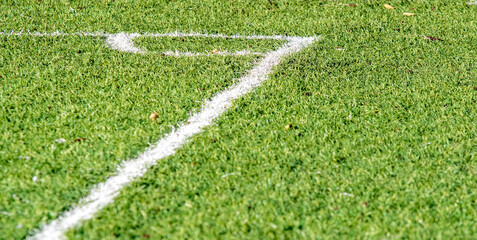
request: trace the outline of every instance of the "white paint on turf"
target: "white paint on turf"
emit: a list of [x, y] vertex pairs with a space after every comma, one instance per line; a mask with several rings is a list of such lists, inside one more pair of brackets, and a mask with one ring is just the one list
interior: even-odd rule
[[175, 32], [169, 33], [119, 33], [113, 34], [101, 32], [82, 32], [66, 33], [57, 31], [55, 32], [49, 33], [33, 32], [21, 30], [21, 31], [0, 32], [0, 35], [14, 35], [19, 36], [23, 35], [32, 36], [44, 37], [63, 36], [75, 36], [73, 35], [82, 36], [96, 37], [100, 36], [103, 37], [107, 37], [111, 35], [115, 35], [122, 34], [139, 36], [148, 37], [195, 37], [218, 38], [226, 38], [249, 39], [268, 39], [290, 41], [296, 41], [304, 38], [300, 37], [277, 35], [272, 36], [260, 35], [240, 35], [208, 34], [192, 32], [188, 33]]
[[228, 56], [236, 56], [257, 55], [263, 55], [263, 53], [259, 52], [254, 52], [246, 50], [233, 52], [224, 51], [212, 52], [203, 52], [205, 53], [197, 52], [198, 53], [191, 52], [169, 51], [171, 50], [163, 52], [159, 53], [162, 54], [169, 56], [180, 57], [186, 57], [207, 56], [221, 55]]
[[134, 46], [134, 44], [133, 39], [138, 36], [140, 35], [136, 34], [133, 34], [119, 33], [117, 34], [111, 34], [107, 36], [106, 41], [111, 48], [117, 50], [125, 52], [138, 53], [145, 53], [145, 51], [141, 50], [141, 49]]
[[170, 156], [192, 136], [202, 131], [204, 127], [208, 126], [231, 106], [233, 101], [247, 93], [262, 83], [285, 56], [297, 52], [311, 44], [319, 38], [315, 37], [252, 36], [228, 36], [219, 34], [211, 35], [194, 33], [186, 34], [181, 33], [163, 34], [123, 34], [85, 33], [65, 34], [57, 32], [52, 34], [40, 33], [0, 33], [0, 35], [60, 36], [72, 35], [89, 36], [101, 36], [106, 37], [108, 45], [114, 49], [136, 53], [143, 52], [132, 44], [131, 37], [139, 36], [164, 37], [179, 36], [220, 37], [255, 39], [276, 39], [289, 41], [277, 50], [265, 54], [262, 60], [244, 76], [239, 79], [237, 83], [206, 101], [200, 111], [194, 114], [181, 126], [163, 138], [136, 158], [124, 162], [118, 167], [116, 175], [112, 176], [104, 182], [94, 186], [88, 195], [79, 201], [78, 206], [73, 208], [61, 215], [58, 219], [54, 220], [35, 231], [29, 238], [41, 240], [50, 239], [63, 239], [63, 234], [69, 229], [77, 225], [82, 221], [90, 219], [100, 210], [111, 203], [125, 185], [144, 175], [149, 167], [156, 164], [158, 160]]
[[[234, 38], [251, 39], [269, 39], [289, 41], [295, 41], [301, 38], [298, 37], [278, 36], [272, 36], [254, 35], [250, 36], [234, 35], [212, 34], [205, 34], [192, 32], [190, 33], [181, 33], [177, 32], [169, 33], [145, 33], [141, 34], [137, 33], [125, 33], [123, 32], [114, 34], [110, 34], [99, 32], [89, 33], [83, 32], [69, 33], [65, 33], [57, 31], [52, 33], [45, 33], [25, 31], [0, 32], [0, 35], [10, 36], [24, 36], [47, 37], [70, 36], [95, 37], [102, 37], [106, 38], [106, 44], [113, 49], [124, 52], [137, 53], [148, 53], [134, 45], [133, 39], [140, 36], [145, 37], [198, 37], [221, 38], [229, 38], [236, 39]], [[232, 52], [225, 51], [211, 52], [184, 52], [168, 50], [164, 52], [148, 52], [151, 53], [157, 53], [169, 56], [182, 57], [208, 56], [219, 55], [234, 56], [257, 55], [263, 55], [263, 53], [257, 52], [252, 52], [247, 50]]]
[[[133, 39], [140, 36], [151, 37], [194, 37], [235, 38], [260, 39], [266, 39], [266, 36], [250, 36], [244, 37], [236, 35], [235, 36], [215, 35], [210, 35], [195, 33], [184, 34], [175, 32], [176, 33], [162, 34], [149, 34], [147, 33], [142, 35], [138, 34], [132, 34], [124, 33], [112, 34], [106, 35], [106, 41], [109, 46], [113, 49], [125, 52], [138, 53], [146, 53], [146, 51], [134, 46]], [[247, 50], [232, 52], [225, 51], [209, 52], [195, 52], [187, 52], [173, 51], [169, 50], [164, 52], [152, 52], [155, 53], [159, 53], [163, 55], [179, 57], [211, 56], [216, 55], [238, 56], [253, 55], [262, 55], [263, 53], [256, 52], [252, 52]], [[283, 39], [283, 36], [271, 36], [270, 39]]]
[[[110, 34], [106, 36], [106, 42], [111, 48], [119, 51], [135, 53], [145, 53], [147, 52], [135, 46], [134, 45], [133, 39], [142, 35], [136, 34], [119, 33], [117, 34]], [[232, 52], [225, 51], [209, 52], [187, 52], [173, 51], [169, 50], [164, 52], [151, 52], [154, 53], [159, 53], [163, 55], [178, 57], [185, 57], [206, 56], [221, 55], [234, 56], [257, 55], [261, 55], [264, 53], [256, 52], [252, 52], [247, 50]]]

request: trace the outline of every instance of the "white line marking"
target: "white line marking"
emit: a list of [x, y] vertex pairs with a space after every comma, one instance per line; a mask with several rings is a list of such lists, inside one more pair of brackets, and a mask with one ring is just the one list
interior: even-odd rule
[[[174, 154], [176, 149], [180, 148], [190, 137], [202, 131], [204, 127], [208, 126], [231, 106], [233, 101], [247, 93], [267, 79], [274, 67], [278, 65], [283, 57], [299, 51], [313, 43], [318, 37], [294, 37], [272, 36], [229, 36], [218, 34], [211, 35], [195, 33], [185, 34], [181, 33], [159, 34], [128, 34], [80, 33], [69, 34], [61, 33], [32, 33], [12, 32], [10, 33], [0, 33], [2, 35], [60, 36], [72, 35], [89, 36], [105, 36], [110, 47], [119, 50], [139, 53], [143, 51], [130, 44], [131, 37], [142, 36], [160, 37], [165, 36], [169, 37], [182, 36], [215, 37], [222, 37], [252, 39], [271, 39], [288, 40], [285, 44], [277, 50], [267, 53], [259, 63], [244, 76], [239, 79], [238, 83], [219, 93], [212, 98], [206, 101], [200, 111], [194, 114], [183, 124], [177, 129], [167, 135], [136, 158], [124, 162], [117, 168], [117, 174], [111, 177], [104, 182], [94, 186], [88, 195], [79, 201], [78, 206], [71, 209], [56, 219], [45, 225], [39, 230], [34, 231], [34, 235], [27, 238], [40, 240], [49, 239], [64, 239], [63, 234], [69, 229], [77, 225], [82, 221], [90, 219], [100, 210], [111, 203], [125, 185], [144, 175], [149, 167], [155, 165], [158, 160]], [[119, 40], [117, 36], [123, 36]]]
[[[134, 46], [133, 39], [142, 35], [138, 34], [117, 33], [119, 34], [113, 34], [107, 35], [106, 41], [111, 48], [119, 51], [135, 53], [146, 53], [146, 51]], [[226, 51], [210, 52], [201, 53], [199, 52], [195, 53], [191, 52], [187, 52], [173, 51], [170, 50], [165, 52], [151, 52], [154, 53], [160, 53], [161, 55], [165, 55], [177, 57], [187, 57], [204, 56], [223, 55], [234, 56], [257, 55], [261, 55], [264, 53], [253, 52], [246, 50], [242, 51], [230, 52]], [[144, 36], [155, 37], [163, 37], [164, 34], [158, 35], [149, 34]], [[174, 34], [175, 37], [178, 34]], [[164, 35], [167, 36], [171, 35]], [[199, 36], [203, 37], [202, 35]]]
[[273, 36], [255, 35], [235, 35], [213, 34], [208, 34], [192, 32], [188, 33], [175, 32], [169, 33], [119, 33], [113, 34], [101, 32], [92, 32], [94, 33], [84, 32], [66, 33], [57, 31], [55, 32], [49, 33], [33, 32], [21, 30], [21, 31], [0, 32], [0, 35], [14, 35], [18, 36], [23, 35], [44, 37], [53, 36], [71, 36], [75, 35], [80, 36], [99, 37], [97, 36], [107, 37], [111, 35], [115, 35], [122, 34], [146, 37], [196, 37], [219, 38], [247, 39], [269, 39], [276, 40], [293, 41], [297, 41], [304, 38], [300, 37], [277, 35]]
[[[124, 32], [113, 34], [109, 34], [100, 32], [90, 33], [83, 32], [69, 33], [56, 32], [50, 33], [31, 32], [29, 31], [25, 32], [23, 31], [0, 32], [0, 35], [9, 36], [9, 35], [16, 36], [20, 36], [24, 35], [28, 36], [43, 37], [70, 36], [99, 37], [105, 37], [107, 45], [112, 49], [124, 52], [137, 53], [148, 53], [134, 45], [133, 39], [137, 37], [199, 37], [220, 38], [243, 39], [268, 39], [290, 41], [296, 41], [300, 39], [300, 37], [276, 36], [270, 36], [254, 35], [250, 36], [234, 35], [212, 34], [212, 35], [190, 32], [192, 33], [181, 33], [177, 32], [169, 33], [145, 33], [141, 34], [137, 33], [124, 33]], [[247, 50], [234, 52], [222, 51], [211, 53], [198, 53], [174, 51], [169, 50], [164, 52], [148, 52], [151, 53], [157, 53], [170, 56], [181, 57], [207, 56], [220, 55], [235, 56], [258, 55], [264, 55], [260, 52], [252, 52]]]
[[188, 52], [172, 51], [160, 52], [160, 54], [177, 57], [185, 57], [206, 56], [222, 55], [229, 56], [236, 56], [257, 55], [262, 55], [265, 53], [258, 52], [254, 52], [246, 50], [242, 50], [244, 51], [228, 52], [228, 51], [208, 52], [203, 53], [197, 52], [199, 53]]
[[141, 50], [141, 49], [134, 46], [134, 44], [133, 39], [138, 36], [140, 35], [136, 34], [132, 34], [120, 33], [118, 34], [114, 34], [108, 35], [106, 41], [112, 49], [113, 49], [125, 52], [138, 53], [145, 53], [145, 51]]

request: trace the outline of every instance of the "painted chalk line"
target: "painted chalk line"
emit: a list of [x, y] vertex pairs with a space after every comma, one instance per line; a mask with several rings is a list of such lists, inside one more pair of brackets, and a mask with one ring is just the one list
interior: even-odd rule
[[[117, 34], [112, 34], [107, 36], [106, 39], [107, 44], [113, 49], [124, 52], [139, 53], [145, 54], [146, 53], [152, 53], [170, 56], [179, 57], [211, 56], [217, 55], [234, 56], [258, 55], [262, 55], [264, 53], [254, 52], [248, 51], [248, 50], [232, 52], [225, 51], [209, 52], [201, 53], [203, 52], [189, 52], [171, 51], [171, 50], [164, 52], [147, 52], [139, 48], [134, 46], [133, 39], [142, 35], [136, 34], [119, 33]], [[157, 37], [154, 35], [148, 35], [150, 36]]]
[[[295, 37], [288, 38], [288, 42], [278, 49], [266, 54], [261, 61], [235, 84], [206, 101], [200, 111], [195, 113], [187, 120], [187, 124], [183, 124], [178, 128], [164, 137], [151, 147], [134, 159], [123, 162], [118, 168], [116, 174], [105, 181], [94, 186], [87, 196], [80, 200], [77, 206], [64, 213], [58, 218], [43, 226], [38, 230], [34, 231], [32, 236], [27, 238], [40, 240], [49, 239], [64, 239], [63, 234], [69, 229], [77, 225], [82, 221], [90, 219], [100, 210], [112, 202], [122, 188], [127, 184], [144, 175], [148, 168], [156, 164], [158, 160], [174, 154], [176, 149], [180, 148], [190, 137], [202, 131], [204, 127], [208, 126], [232, 105], [232, 101], [242, 96], [261, 84], [278, 64], [284, 56], [297, 52], [313, 43], [318, 37]], [[218, 36], [223, 37], [223, 35], [213, 35]]]
[[200, 37], [221, 38], [244, 39], [269, 39], [291, 41], [296, 40], [296, 37], [279, 36], [268, 36], [256, 35], [248, 36], [215, 34], [211, 35], [191, 32], [192, 33], [181, 33], [177, 32], [169, 33], [145, 33], [141, 34], [137, 33], [130, 34], [126, 33], [109, 34], [100, 32], [90, 33], [81, 32], [71, 33], [64, 33], [60, 32], [46, 33], [23, 31], [19, 31], [17, 32], [14, 31], [10, 32], [0, 32], [0, 35], [22, 36], [23, 35], [39, 37], [77, 36], [92, 37], [106, 37], [106, 42], [111, 48], [119, 51], [135, 53], [152, 53], [170, 56], [179, 57], [211, 56], [218, 55], [231, 56], [264, 55], [260, 52], [254, 52], [246, 50], [233, 52], [224, 51], [212, 52], [200, 52], [196, 53], [192, 52], [169, 51], [161, 52], [147, 52], [135, 46], [134, 47], [133, 39], [137, 37]]
[[206, 52], [196, 52], [198, 53], [190, 52], [171, 51], [161, 52], [152, 52], [154, 53], [158, 53], [162, 55], [178, 57], [186, 57], [207, 56], [218, 56], [216, 55], [223, 56], [237, 56], [258, 55], [262, 55], [265, 53], [258, 52], [254, 52], [246, 50], [242, 50], [244, 51], [227, 52], [229, 51]]
[[6, 31], [0, 32], [0, 35], [12, 35], [19, 36], [23, 35], [32, 36], [44, 37], [65, 36], [71, 36], [98, 37], [107, 37], [112, 35], [116, 35], [123, 34], [135, 37], [194, 37], [217, 38], [245, 39], [251, 39], [249, 40], [258, 39], [256, 40], [265, 39], [277, 40], [292, 41], [297, 41], [304, 38], [300, 37], [279, 35], [268, 36], [264, 35], [242, 35], [238, 34], [234, 35], [216, 34], [210, 34], [193, 32], [187, 33], [178, 32], [162, 33], [106, 33], [98, 31], [99, 32], [79, 32], [67, 33], [58, 31], [49, 33], [41, 32], [33, 32], [21, 30], [19, 31]]

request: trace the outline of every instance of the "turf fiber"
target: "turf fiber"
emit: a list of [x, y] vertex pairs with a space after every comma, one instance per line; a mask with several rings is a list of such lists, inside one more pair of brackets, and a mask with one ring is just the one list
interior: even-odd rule
[[[322, 36], [322, 40], [284, 60], [264, 84], [240, 100], [212, 126], [196, 136], [173, 156], [162, 160], [148, 171], [145, 177], [127, 186], [115, 201], [91, 219], [66, 234], [71, 239], [124, 239], [139, 238], [162, 239], [255, 239], [259, 238], [288, 239], [398, 238], [419, 239], [477, 238], [477, 186], [477, 71], [475, 62], [477, 49], [477, 6], [461, 1], [276, 1], [125, 1], [4, 1], [0, 6], [0, 32], [20, 31], [45, 32], [195, 32], [252, 35]], [[200, 107], [201, 103], [226, 87], [252, 67], [258, 56], [223, 56], [182, 58], [122, 53], [106, 48], [101, 37], [62, 37], [0, 36], [0, 165], [0, 239], [22, 239], [33, 229], [52, 220], [71, 207], [95, 184], [114, 174], [117, 164], [136, 155]], [[137, 44], [151, 51], [173, 50], [206, 51], [217, 49], [264, 51], [276, 48], [280, 41], [232, 41], [226, 40], [137, 38]], [[155, 110], [161, 117], [154, 123], [148, 117]], [[396, 9], [385, 9], [385, 2]]]

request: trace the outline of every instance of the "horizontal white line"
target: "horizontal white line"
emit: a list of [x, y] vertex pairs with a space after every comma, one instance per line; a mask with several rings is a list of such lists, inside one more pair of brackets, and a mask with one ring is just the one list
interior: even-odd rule
[[236, 56], [257, 55], [262, 55], [265, 53], [258, 52], [254, 52], [245, 50], [243, 51], [230, 52], [226, 51], [208, 52], [203, 53], [197, 52], [196, 53], [192, 52], [169, 51], [163, 52], [148, 52], [151, 53], [157, 53], [163, 55], [179, 57], [185, 57], [206, 56], [222, 55], [229, 56]]
[[[125, 34], [138, 36], [149, 37], [194, 37], [217, 38], [245, 39], [270, 39], [277, 40], [292, 41], [302, 39], [305, 37], [300, 37], [280, 35], [240, 35], [210, 34], [191, 32], [189, 33], [173, 32], [170, 33], [125, 33]], [[43, 32], [35, 32], [25, 31], [21, 30], [21, 31], [0, 32], [0, 35], [14, 35], [19, 36], [21, 35], [38, 36], [44, 37], [49, 36], [82, 36], [99, 37], [97, 36], [106, 37], [112, 35], [118, 34], [120, 33], [88, 32], [79, 32], [69, 33], [61, 32], [57, 31], [49, 33]]]
[[197, 52], [198, 53], [174, 51], [156, 52], [147, 52], [135, 46], [134, 45], [133, 39], [137, 37], [188, 37], [221, 38], [244, 39], [269, 39], [291, 41], [298, 41], [304, 38], [299, 37], [277, 36], [250, 35], [252, 36], [232, 35], [215, 34], [189, 33], [182, 33], [178, 32], [168, 33], [117, 33], [115, 34], [98, 32], [92, 33], [83, 32], [69, 33], [64, 33], [59, 31], [48, 33], [21, 31], [17, 32], [13, 31], [11, 32], [0, 32], [0, 35], [10, 36], [25, 36], [44, 37], [67, 36], [101, 37], [105, 37], [109, 47], [119, 51], [135, 53], [157, 53], [170, 56], [183, 57], [206, 56], [220, 55], [233, 56], [258, 55], [262, 55], [265, 53], [258, 52], [254, 52], [246, 50], [233, 52], [223, 51], [203, 53]]

